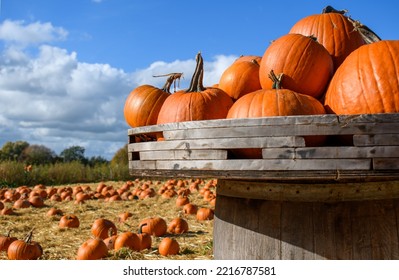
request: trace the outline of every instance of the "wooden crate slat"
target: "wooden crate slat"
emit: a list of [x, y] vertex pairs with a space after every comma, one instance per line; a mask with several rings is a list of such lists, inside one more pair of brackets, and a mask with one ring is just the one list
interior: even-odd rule
[[276, 147], [301, 147], [305, 146], [305, 140], [301, 137], [290, 136], [286, 137], [265, 137], [243, 138], [212, 139], [183, 140], [167, 141], [157, 141], [133, 143], [128, 145], [128, 151], [131, 152], [150, 151], [157, 150], [184, 150], [207, 149], [230, 149], [253, 148]]
[[373, 169], [378, 170], [399, 170], [399, 157], [395, 157], [397, 158], [374, 158], [373, 161]]
[[[171, 170], [175, 169], [184, 170], [221, 170], [225, 171], [234, 170], [263, 170], [267, 171], [274, 170], [283, 170], [281, 171], [292, 170], [294, 171], [299, 170], [307, 171], [305, 170], [370, 170], [371, 166], [371, 159], [315, 159], [311, 160], [301, 159], [297, 160], [283, 159], [261, 159], [259, 160], [178, 160], [132, 161], [135, 169], [146, 169]], [[144, 162], [141, 167], [140, 162]]]
[[377, 146], [391, 145], [395, 145], [399, 146], [399, 134], [394, 134], [390, 133], [390, 134], [360, 135], [353, 135], [353, 141], [355, 146], [374, 146], [379, 145]]
[[217, 159], [227, 160], [227, 150], [165, 150], [163, 151], [145, 151], [139, 152], [140, 156], [140, 160], [164, 160], [181, 159], [190, 160], [206, 159], [210, 160]]
[[197, 128], [181, 130], [176, 130], [164, 131], [163, 136], [167, 139], [175, 140], [180, 139], [195, 139], [218, 138], [241, 137], [260, 137], [289, 136], [325, 135], [337, 135], [360, 134], [375, 134], [382, 133], [389, 131], [399, 130], [399, 124], [394, 123], [372, 124], [366, 126], [360, 123], [353, 123], [343, 126], [337, 123], [337, 124], [321, 124], [283, 125], [244, 126], [224, 127], [214, 128]]
[[268, 159], [276, 158], [293, 159], [302, 159], [333, 158], [337, 159], [352, 158], [364, 158], [387, 157], [399, 157], [399, 146], [387, 146], [365, 147], [339, 146], [333, 147], [316, 147], [294, 148], [268, 148], [262, 149], [262, 154], [263, 158]]

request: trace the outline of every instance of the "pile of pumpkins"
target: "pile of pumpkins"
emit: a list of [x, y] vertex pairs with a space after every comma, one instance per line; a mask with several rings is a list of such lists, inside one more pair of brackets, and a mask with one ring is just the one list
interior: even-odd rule
[[346, 15], [346, 10], [340, 11], [328, 6], [321, 13], [305, 17], [294, 24], [288, 33], [270, 43], [262, 56], [250, 55], [243, 55], [231, 64], [222, 74], [218, 84], [208, 87], [203, 86], [203, 59], [200, 52], [196, 57], [197, 64], [189, 88], [170, 94], [170, 87], [181, 77], [181, 73], [171, 73], [162, 89], [149, 85], [141, 85], [134, 89], [127, 98], [124, 109], [125, 120], [132, 127], [136, 127], [176, 122], [231, 118], [244, 118], [274, 116], [332, 114], [340, 115], [390, 113], [399, 112], [399, 40], [382, 40], [366, 26]]

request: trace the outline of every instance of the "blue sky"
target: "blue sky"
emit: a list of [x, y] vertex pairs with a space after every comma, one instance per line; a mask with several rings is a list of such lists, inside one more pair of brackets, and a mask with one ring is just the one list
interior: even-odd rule
[[294, 23], [305, 16], [318, 13], [327, 5], [340, 9], [347, 9], [349, 15], [370, 27], [383, 39], [399, 39], [397, 28], [399, 24], [397, 13], [399, 6], [398, 1], [266, 1], [262, 0], [230, 1], [206, 0], [200, 1], [175, 0], [1, 0], [0, 29], [0, 147], [7, 141], [25, 140], [32, 144], [43, 144], [58, 153], [73, 144], [85, 147], [87, 156], [99, 155], [110, 159], [116, 151], [127, 142], [127, 127], [123, 117], [123, 104], [130, 91], [136, 86], [146, 83], [161, 86], [164, 81], [151, 75], [173, 72], [184, 72], [181, 88], [188, 84], [194, 65], [195, 54], [200, 50], [205, 60], [205, 84], [210, 85], [217, 82], [222, 72], [239, 55], [262, 55], [270, 41], [286, 34]]

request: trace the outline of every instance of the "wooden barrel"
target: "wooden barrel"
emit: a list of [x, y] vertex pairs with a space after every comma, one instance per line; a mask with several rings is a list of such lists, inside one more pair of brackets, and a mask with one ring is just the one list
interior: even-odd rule
[[358, 183], [330, 184], [301, 184], [289, 183], [285, 184], [227, 180], [219, 180], [214, 225], [214, 258], [223, 260], [228, 259], [288, 259], [292, 260], [305, 259], [334, 259], [338, 260], [399, 259], [399, 219], [399, 181]]
[[[215, 178], [219, 180], [215, 210], [214, 233], [214, 259], [399, 259], [398, 237], [399, 161], [399, 114], [339, 115], [269, 117], [248, 119], [228, 119], [174, 123], [129, 129], [129, 173], [134, 176], [150, 177]], [[331, 141], [321, 147], [308, 146], [306, 139], [316, 136], [323, 136]], [[236, 155], [248, 149], [255, 149], [258, 156], [253, 158], [241, 158]], [[339, 144], [334, 139], [351, 139]], [[158, 141], [152, 135], [162, 135], [162, 141]]]

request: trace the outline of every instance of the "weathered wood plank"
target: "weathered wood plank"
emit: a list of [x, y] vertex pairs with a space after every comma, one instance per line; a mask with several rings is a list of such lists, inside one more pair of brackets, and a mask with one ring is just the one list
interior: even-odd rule
[[373, 169], [378, 170], [398, 170], [399, 168], [399, 157], [395, 157], [397, 158], [373, 158]]
[[399, 134], [395, 134], [389, 133], [390, 134], [386, 134], [358, 135], [353, 135], [353, 142], [355, 146], [399, 146]]
[[245, 181], [233, 180], [232, 179], [225, 183], [218, 185], [218, 193], [225, 196], [252, 199], [261, 199], [273, 201], [291, 201], [314, 202], [333, 202], [348, 201], [371, 200], [393, 198], [399, 198], [399, 180], [395, 181], [377, 182], [325, 183], [312, 183], [314, 184], [293, 182], [293, 183]]
[[216, 160], [214, 159], [227, 160], [227, 150], [165, 150], [161, 151], [145, 151], [139, 152], [139, 160], [172, 160], [176, 159], [183, 160], [196, 160], [200, 159], [207, 160]]
[[265, 137], [243, 138], [212, 139], [185, 140], [165, 141], [157, 141], [137, 143], [132, 143], [128, 145], [128, 152], [154, 151], [155, 150], [186, 150], [221, 149], [253, 148], [280, 147], [305, 147], [305, 140], [301, 137], [290, 136], [288, 137]]
[[285, 159], [302, 159], [333, 158], [337, 159], [354, 158], [398, 157], [399, 157], [399, 146], [388, 146], [366, 147], [338, 146], [331, 146], [327, 147], [317, 147], [295, 148], [266, 148], [262, 149], [262, 155], [264, 159], [270, 159], [274, 158]]
[[391, 132], [399, 130], [399, 123], [370, 123], [366, 125], [362, 123], [350, 123], [342, 127], [339, 123], [335, 124], [314, 124], [292, 125], [274, 125], [252, 126], [236, 126], [212, 128], [201, 128], [183, 129], [166, 131], [162, 132], [166, 140], [191, 139], [224, 138], [237, 137], [256, 137], [295, 136], [333, 135], [367, 134], [375, 134]]
[[371, 159], [314, 159], [310, 160], [302, 159], [293, 160], [289, 159], [262, 159], [260, 160], [196, 160], [188, 161], [182, 160], [164, 161], [160, 160], [156, 162], [156, 169], [175, 169], [188, 170], [192, 169], [207, 170], [223, 170], [225, 171], [232, 170], [304, 170], [302, 171], [311, 170], [371, 170]]

